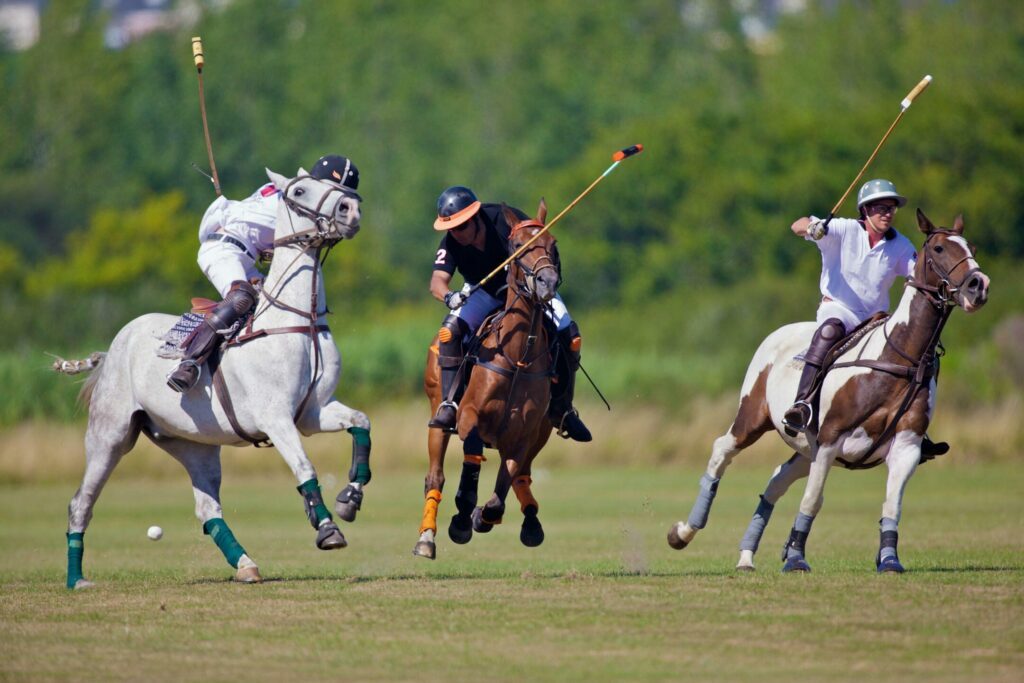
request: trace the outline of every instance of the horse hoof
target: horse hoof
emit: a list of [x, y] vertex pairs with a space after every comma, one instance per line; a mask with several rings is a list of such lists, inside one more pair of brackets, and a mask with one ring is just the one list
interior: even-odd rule
[[494, 525], [483, 520], [483, 509], [480, 507], [475, 507], [471, 515], [472, 523], [472, 529], [479, 533], [487, 533], [491, 531]]
[[810, 572], [811, 568], [804, 558], [800, 556], [796, 556], [787, 558], [783, 566], [782, 573], [799, 572]]
[[73, 590], [82, 590], [91, 588], [95, 587], [95, 583], [83, 578], [78, 579], [73, 587]]
[[472, 517], [466, 518], [460, 514], [452, 517], [448, 530], [449, 539], [458, 544], [466, 544], [471, 540], [473, 533], [473, 524]]
[[436, 559], [436, 546], [434, 542], [430, 541], [418, 541], [412, 552], [414, 556], [421, 557], [432, 560]]
[[877, 573], [904, 573], [905, 569], [896, 557], [888, 557], [877, 564]]
[[542, 544], [544, 539], [544, 532], [535, 510], [532, 514], [528, 512], [525, 517], [521, 528], [520, 539], [523, 545], [529, 547], [536, 547]]
[[324, 550], [330, 550], [343, 548], [347, 546], [347, 542], [337, 525], [334, 522], [330, 521], [319, 527], [316, 543], [317, 548]]
[[347, 522], [354, 522], [358, 511], [360, 509], [363, 498], [363, 491], [350, 483], [337, 496], [334, 509], [339, 518]]
[[[667, 537], [668, 544], [674, 549], [680, 550], [685, 548], [695, 533], [688, 532], [688, 528], [683, 522], [679, 522], [670, 527]], [[686, 527], [686, 531], [682, 535], [680, 532], [680, 527]], [[684, 539], [684, 534], [690, 536]]]
[[756, 570], [753, 560], [754, 552], [750, 550], [741, 550], [739, 559], [735, 569], [738, 571], [752, 572]]
[[262, 583], [263, 579], [256, 566], [240, 567], [236, 572], [234, 579], [235, 582], [249, 584]]

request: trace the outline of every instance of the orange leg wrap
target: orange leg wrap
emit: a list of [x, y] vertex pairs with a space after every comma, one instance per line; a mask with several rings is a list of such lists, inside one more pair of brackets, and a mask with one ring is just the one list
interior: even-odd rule
[[483, 462], [486, 461], [486, 457], [483, 455], [475, 455], [465, 454], [464, 457], [464, 462], [472, 463], [479, 465]]
[[419, 533], [422, 533], [427, 530], [432, 530], [436, 535], [437, 529], [437, 525], [436, 521], [437, 517], [438, 507], [442, 497], [441, 491], [436, 489], [431, 489], [426, 495], [423, 516]]
[[539, 511], [539, 504], [534, 497], [531, 491], [530, 487], [532, 483], [532, 479], [528, 476], [518, 476], [513, 482], [513, 489], [517, 498], [520, 502], [521, 510], [525, 512], [526, 508], [532, 505]]

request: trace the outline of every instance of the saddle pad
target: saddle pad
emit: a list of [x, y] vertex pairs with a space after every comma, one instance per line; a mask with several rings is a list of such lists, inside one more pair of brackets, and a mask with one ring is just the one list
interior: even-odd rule
[[205, 316], [196, 313], [186, 312], [181, 317], [169, 331], [159, 338], [163, 343], [157, 350], [157, 355], [162, 358], [171, 359], [183, 359], [182, 344], [202, 322]]

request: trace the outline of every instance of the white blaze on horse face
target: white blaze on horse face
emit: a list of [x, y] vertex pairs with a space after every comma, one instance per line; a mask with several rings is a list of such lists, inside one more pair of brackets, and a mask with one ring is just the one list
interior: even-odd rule
[[[979, 303], [963, 294], [961, 289], [960, 301], [964, 310], [969, 313], [978, 309], [987, 299], [987, 292], [989, 287], [990, 281], [987, 275], [980, 271], [980, 267], [971, 254], [970, 246], [966, 239], [960, 236], [949, 237], [949, 241], [962, 246], [968, 258], [964, 261], [965, 273], [973, 269], [978, 269], [971, 277], [971, 280], [977, 278], [981, 283], [977, 290], [985, 295], [981, 297], [981, 302]], [[969, 280], [961, 283], [961, 288], [967, 287]]]

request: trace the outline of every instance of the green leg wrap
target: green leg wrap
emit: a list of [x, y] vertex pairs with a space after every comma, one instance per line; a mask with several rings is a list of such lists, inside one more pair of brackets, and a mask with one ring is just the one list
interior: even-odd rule
[[82, 565], [84, 553], [84, 532], [67, 532], [68, 555], [67, 578], [67, 588], [72, 589], [76, 586], [77, 581], [84, 578], [82, 571]]
[[369, 462], [371, 443], [369, 430], [357, 427], [352, 427], [347, 430], [352, 436], [353, 444], [352, 465], [349, 472], [350, 481], [364, 485], [370, 482], [371, 476]]
[[315, 477], [297, 487], [298, 491], [303, 495], [305, 502], [305, 509], [310, 522], [314, 529], [318, 529], [320, 523], [325, 519], [331, 519], [331, 516], [323, 500], [320, 487], [317, 479]]
[[238, 562], [241, 556], [245, 554], [244, 548], [238, 543], [229, 527], [222, 518], [213, 518], [204, 523], [203, 528], [204, 534], [210, 535], [225, 557], [226, 560], [232, 567], [237, 568]]

